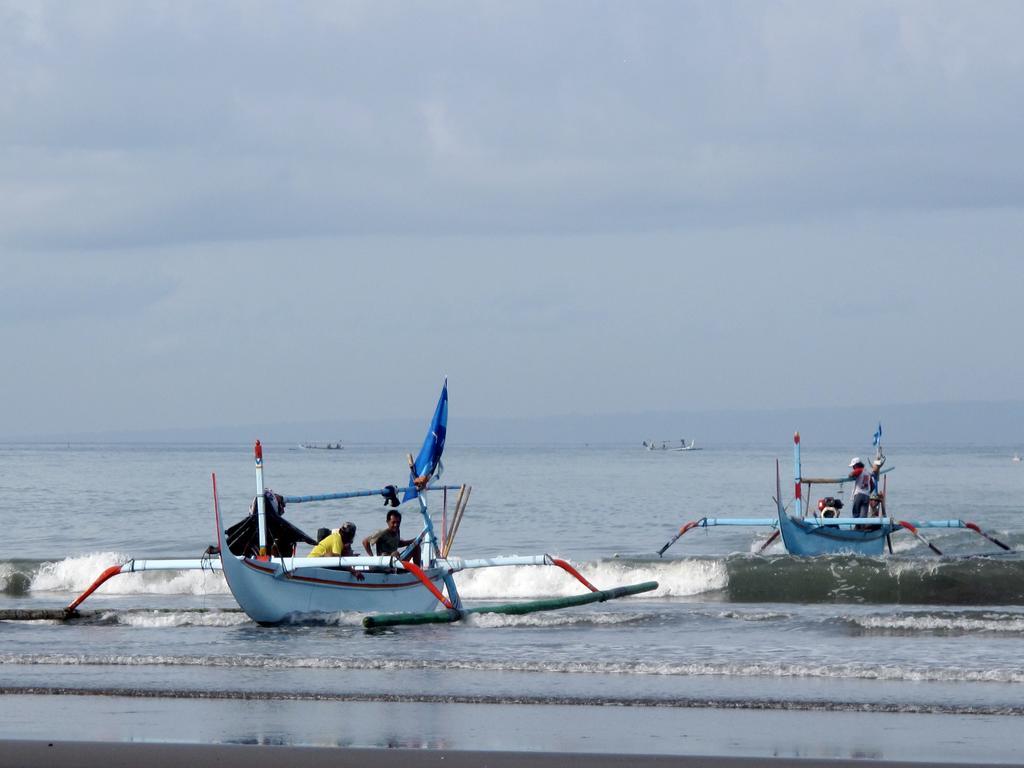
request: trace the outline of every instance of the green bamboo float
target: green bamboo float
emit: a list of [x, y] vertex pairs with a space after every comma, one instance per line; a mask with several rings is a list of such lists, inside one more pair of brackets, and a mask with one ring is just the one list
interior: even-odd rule
[[519, 615], [548, 610], [553, 610], [609, 600], [654, 590], [659, 586], [657, 581], [650, 581], [568, 597], [552, 598], [516, 603], [510, 603], [459, 609], [452, 608], [434, 612], [414, 613], [384, 614], [364, 617], [362, 625], [366, 628], [376, 628], [401, 625], [416, 625], [436, 623], [449, 623], [461, 620], [470, 614], [483, 613], [492, 613], [512, 615]]

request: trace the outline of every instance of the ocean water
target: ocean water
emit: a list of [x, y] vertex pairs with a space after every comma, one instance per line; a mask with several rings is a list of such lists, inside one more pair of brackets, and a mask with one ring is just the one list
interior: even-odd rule
[[[561, 611], [517, 616], [478, 615], [460, 624], [365, 631], [356, 614], [273, 628], [258, 627], [239, 611], [219, 573], [134, 573], [112, 579], [84, 603], [89, 617], [75, 622], [0, 621], [0, 738], [53, 738], [57, 724], [82, 738], [685, 753], [769, 754], [1023, 762], [1015, 735], [1024, 724], [1024, 464], [1011, 462], [1012, 447], [889, 446], [888, 509], [898, 519], [961, 518], [993, 532], [1014, 550], [1006, 554], [969, 530], [925, 531], [945, 555], [939, 558], [908, 534], [897, 536], [892, 556], [792, 559], [776, 545], [758, 555], [765, 531], [731, 528], [689, 531], [660, 558], [655, 553], [685, 522], [705, 516], [771, 516], [777, 458], [781, 459], [784, 494], [791, 486], [790, 446], [712, 446], [691, 453], [648, 451], [636, 446], [448, 446], [444, 481], [474, 486], [452, 553], [463, 556], [549, 553], [567, 558], [601, 589], [655, 579], [661, 586], [654, 593]], [[225, 522], [243, 518], [256, 488], [249, 445], [0, 445], [0, 493], [7, 547], [0, 559], [0, 609], [65, 606], [108, 566], [133, 558], [198, 557], [215, 538], [210, 475], [215, 471]], [[287, 496], [401, 484], [407, 446], [351, 445], [339, 452], [272, 444], [265, 446], [266, 485]], [[456, 582], [468, 603], [578, 594], [580, 585], [557, 568], [517, 568], [459, 573]], [[381, 500], [371, 499], [289, 505], [286, 518], [308, 532], [353, 520], [359, 539], [384, 524]], [[851, 451], [804, 439], [804, 474], [832, 476], [844, 473]], [[431, 504], [439, 521], [444, 499], [434, 493]], [[769, 716], [790, 726], [767, 726]]]

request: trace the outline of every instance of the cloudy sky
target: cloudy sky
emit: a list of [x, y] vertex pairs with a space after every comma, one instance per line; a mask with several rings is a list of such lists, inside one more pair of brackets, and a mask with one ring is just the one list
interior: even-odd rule
[[1024, 365], [1017, 338], [1024, 277], [1024, 45], [1024, 5], [1014, 2], [423, 2], [0, 2], [0, 339], [5, 367], [0, 436], [421, 414], [430, 411], [443, 375], [450, 376], [453, 414], [505, 416], [1021, 399]]

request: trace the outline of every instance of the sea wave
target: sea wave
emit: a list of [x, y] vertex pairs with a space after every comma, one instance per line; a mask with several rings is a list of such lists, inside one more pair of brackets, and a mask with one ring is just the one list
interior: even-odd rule
[[[831, 556], [803, 558], [783, 554], [764, 556], [735, 554], [724, 557], [701, 556], [666, 560], [647, 557], [618, 557], [574, 564], [584, 577], [601, 589], [645, 581], [658, 581], [659, 589], [632, 599], [684, 599], [719, 602], [933, 604], [975, 606], [1024, 605], [1024, 559], [1016, 555], [988, 557], [887, 557]], [[100, 552], [48, 562], [0, 561], [0, 588], [5, 594], [22, 595], [34, 592], [82, 593], [110, 565], [127, 563], [128, 557], [119, 552]], [[559, 568], [519, 566], [461, 571], [454, 575], [461, 595], [468, 600], [509, 600], [578, 595], [581, 585]], [[122, 574], [102, 584], [97, 593], [112, 595], [227, 595], [231, 593], [221, 572], [193, 570], [176, 572], [157, 571]]]
[[[203, 570], [157, 571], [121, 574], [108, 580], [98, 588], [97, 594], [115, 594], [122, 595], [145, 594], [182, 595], [228, 594], [229, 590], [221, 572]], [[113, 565], [121, 565], [129, 561], [129, 557], [119, 552], [98, 552], [51, 562], [38, 563], [29, 574], [29, 590], [33, 592], [60, 592], [79, 593], [87, 589], [104, 570]]]
[[830, 556], [803, 558], [784, 555], [761, 557], [746, 555], [732, 555], [724, 559], [727, 575], [726, 599], [735, 602], [925, 604], [968, 605], [1024, 605], [1024, 559], [1017, 557], [973, 557], [947, 558]]
[[368, 691], [348, 692], [321, 692], [286, 690], [138, 688], [137, 687], [0, 686], [0, 695], [55, 695], [259, 701], [311, 701], [452, 704], [611, 706], [619, 707], [682, 708], [750, 710], [972, 715], [993, 716], [1024, 716], [1024, 707], [1005, 704], [975, 704], [814, 700], [810, 699], [653, 696], [647, 697], [576, 695], [559, 693], [543, 694], [487, 694], [425, 693], [413, 691], [398, 693]]
[[[721, 560], [708, 559], [679, 561], [642, 563], [633, 563], [617, 560], [606, 560], [577, 564], [578, 571], [592, 583], [601, 588], [647, 581], [657, 581], [660, 587], [646, 597], [669, 597], [690, 596], [723, 589], [728, 580], [725, 564]], [[580, 584], [559, 568], [547, 567], [516, 566], [465, 571], [457, 574], [456, 579], [460, 595], [467, 599], [527, 599], [580, 594]]]
[[12, 563], [0, 563], [0, 592], [6, 593], [10, 593], [10, 586], [12, 578], [15, 575], [16, 571]]
[[0, 593], [12, 596], [25, 596], [30, 590], [32, 574], [36, 568], [27, 566], [22, 560], [14, 562], [0, 562]]
[[254, 655], [164, 655], [48, 653], [22, 654], [0, 654], [0, 665], [153, 667], [174, 666], [279, 670], [284, 669], [322, 669], [371, 671], [444, 670], [554, 674], [637, 675], [684, 677], [715, 676], [742, 678], [814, 679], [1023, 684], [1024, 670], [1020, 667], [974, 668], [967, 665], [941, 666], [882, 664], [875, 662], [833, 664], [806, 662], [696, 662], [513, 660], [364, 658], [293, 657]]
[[718, 618], [731, 619], [750, 622], [788, 621], [792, 619], [793, 615], [788, 613], [773, 611], [754, 611], [750, 612], [744, 611], [729, 610], [720, 612], [716, 614]]
[[633, 612], [621, 613], [587, 612], [563, 612], [555, 611], [518, 615], [487, 613], [472, 614], [465, 619], [468, 624], [483, 628], [514, 627], [558, 627], [617, 626], [643, 624], [655, 620], [656, 616], [649, 613]]
[[196, 627], [228, 627], [252, 624], [252, 620], [240, 610], [178, 611], [130, 611], [126, 612], [102, 611], [98, 621], [105, 623], [112, 623], [125, 626], [145, 628]]
[[963, 634], [1024, 634], [1024, 613], [987, 612], [920, 612], [842, 617], [843, 622], [871, 634], [913, 635], [922, 634], [940, 634], [944, 635]]

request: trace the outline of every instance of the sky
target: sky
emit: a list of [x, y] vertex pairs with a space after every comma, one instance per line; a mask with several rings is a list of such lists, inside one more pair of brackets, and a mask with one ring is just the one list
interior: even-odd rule
[[1024, 275], [1024, 45], [1024, 5], [1014, 2], [443, 2], [0, 2], [0, 344], [6, 369], [0, 406], [0, 439], [43, 434], [428, 415], [448, 375], [453, 418], [861, 406], [876, 403], [1021, 401], [1024, 365], [1017, 340]]

